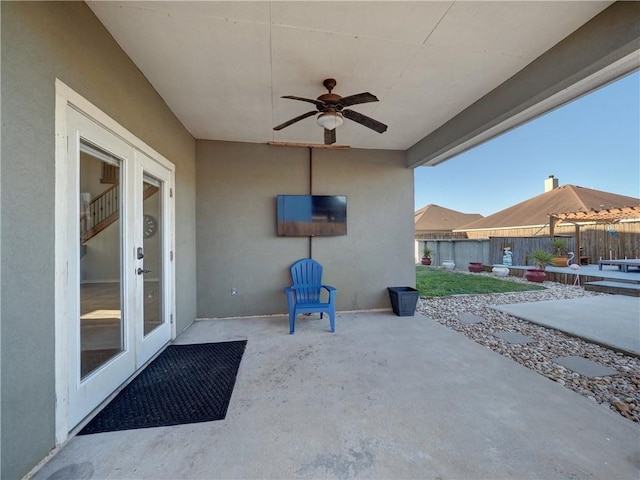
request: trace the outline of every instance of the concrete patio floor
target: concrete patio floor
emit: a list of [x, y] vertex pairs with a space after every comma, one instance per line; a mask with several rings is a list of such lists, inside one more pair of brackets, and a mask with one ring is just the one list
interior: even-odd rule
[[553, 328], [627, 354], [640, 357], [640, 298], [621, 295], [600, 295], [598, 296], [505, 305], [497, 305], [493, 307], [497, 310], [549, 328]]
[[183, 344], [248, 339], [227, 417], [224, 421], [89, 435], [71, 439], [61, 451], [35, 475], [35, 479], [86, 478], [240, 478], [244, 479], [309, 478], [438, 478], [442, 479], [565, 478], [637, 479], [640, 471], [640, 430], [637, 424], [423, 316], [398, 317], [389, 312], [338, 313], [335, 334], [328, 333], [328, 319], [299, 318], [295, 335], [289, 336], [287, 320], [284, 316], [197, 321], [175, 342]]

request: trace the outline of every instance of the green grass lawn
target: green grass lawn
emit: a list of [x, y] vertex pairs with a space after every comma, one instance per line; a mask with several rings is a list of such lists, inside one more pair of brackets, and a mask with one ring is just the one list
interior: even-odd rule
[[517, 292], [535, 290], [542, 290], [544, 287], [537, 285], [525, 283], [518, 283], [482, 275], [458, 273], [444, 270], [437, 268], [422, 266], [416, 266], [416, 287], [419, 291], [421, 296], [432, 297], [446, 296], [460, 294], [475, 294]]

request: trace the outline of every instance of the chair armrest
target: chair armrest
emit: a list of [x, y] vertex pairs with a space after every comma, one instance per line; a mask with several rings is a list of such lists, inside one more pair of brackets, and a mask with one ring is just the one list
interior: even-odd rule
[[290, 302], [294, 302], [297, 301], [298, 293], [299, 290], [316, 289], [319, 291], [324, 288], [328, 292], [329, 296], [329, 303], [331, 303], [335, 297], [337, 290], [335, 287], [327, 285], [316, 285], [318, 284], [310, 285], [306, 284], [304, 285], [296, 285], [288, 286], [284, 289], [284, 293], [288, 296]]
[[327, 285], [322, 285], [322, 289], [323, 288], [328, 291], [329, 295], [329, 301], [328, 303], [332, 304], [335, 302], [335, 298], [337, 293], [337, 289], [335, 287]]

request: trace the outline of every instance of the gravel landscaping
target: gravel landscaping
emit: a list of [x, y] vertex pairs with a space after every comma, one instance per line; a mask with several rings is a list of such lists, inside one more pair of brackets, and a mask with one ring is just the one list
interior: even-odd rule
[[[586, 291], [579, 287], [544, 281], [545, 290], [526, 292], [420, 298], [417, 307], [419, 312], [485, 346], [573, 390], [631, 420], [640, 423], [640, 359], [565, 334], [559, 331], [543, 327], [493, 309], [487, 305], [499, 305], [549, 300], [569, 299], [603, 294]], [[566, 356], [577, 356], [586, 358], [617, 371], [616, 375], [591, 378], [585, 377], [553, 362], [552, 359]], [[536, 340], [527, 344], [511, 344], [493, 335], [500, 332], [516, 332]], [[458, 320], [458, 316], [465, 313], [475, 314], [486, 319], [483, 323], [468, 324]], [[519, 277], [508, 277], [504, 279], [516, 282], [527, 282]], [[471, 275], [493, 275], [487, 273]]]

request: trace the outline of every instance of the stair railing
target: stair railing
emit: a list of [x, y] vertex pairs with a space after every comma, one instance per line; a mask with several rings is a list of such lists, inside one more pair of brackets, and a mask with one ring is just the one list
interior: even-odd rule
[[[96, 197], [89, 203], [86, 213], [82, 223], [81, 234], [81, 243], [85, 243], [90, 239], [95, 236], [117, 220], [119, 219], [119, 204], [120, 200], [119, 193], [119, 184], [114, 184]], [[148, 198], [160, 189], [155, 186], [145, 182], [143, 193], [143, 200]]]

